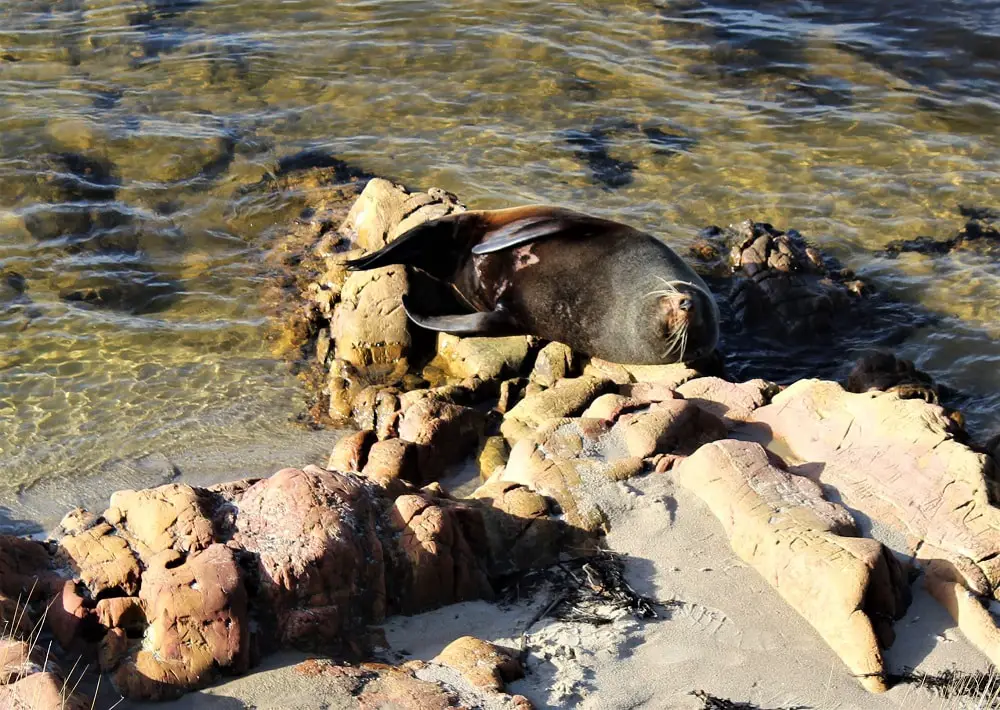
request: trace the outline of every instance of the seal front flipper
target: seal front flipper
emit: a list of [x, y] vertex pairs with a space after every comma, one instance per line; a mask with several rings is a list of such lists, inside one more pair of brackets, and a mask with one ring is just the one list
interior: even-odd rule
[[472, 253], [478, 256], [493, 253], [556, 235], [581, 237], [593, 232], [601, 220], [568, 210], [557, 208], [540, 207], [509, 211], [512, 215], [504, 215], [505, 210], [496, 212], [500, 219], [528, 212], [527, 216], [521, 216], [514, 220], [488, 227], [485, 239], [471, 249]]
[[507, 312], [500, 310], [459, 315], [425, 316], [414, 313], [411, 309], [408, 299], [403, 298], [403, 307], [409, 319], [415, 324], [428, 330], [466, 336], [499, 336], [523, 334], [522, 330], [518, 328], [516, 323]]

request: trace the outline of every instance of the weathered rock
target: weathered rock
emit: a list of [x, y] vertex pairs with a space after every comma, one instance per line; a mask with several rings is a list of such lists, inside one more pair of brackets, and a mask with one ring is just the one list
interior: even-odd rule
[[338, 230], [339, 234], [351, 240], [366, 251], [375, 251], [415, 226], [427, 221], [465, 210], [455, 196], [442, 190], [433, 188], [425, 192], [410, 193], [405, 187], [380, 178], [370, 180]]
[[545, 387], [551, 387], [558, 381], [571, 375], [575, 365], [575, 359], [572, 350], [566, 345], [556, 342], [550, 342], [539, 351], [533, 368], [529, 377], [530, 381]]
[[12, 634], [29, 634], [37, 620], [28, 605], [54, 595], [60, 589], [62, 581], [54, 572], [51, 559], [44, 545], [35, 541], [0, 534], [0, 630]]
[[690, 454], [704, 443], [725, 437], [727, 428], [720, 419], [686, 400], [673, 400], [657, 404], [645, 411], [622, 415], [612, 429], [610, 434], [622, 442], [629, 456], [643, 458], [665, 453]]
[[47, 614], [47, 623], [53, 634], [64, 649], [71, 650], [82, 648], [86, 649], [86, 645], [92, 641], [81, 632], [85, 627], [85, 622], [93, 622], [92, 611], [83, 597], [76, 589], [76, 584], [72, 581], [64, 581], [60, 589], [56, 592]]
[[55, 558], [57, 563], [68, 566], [85, 584], [93, 599], [112, 590], [131, 596], [138, 592], [140, 577], [139, 563], [125, 539], [117, 535], [116, 530], [104, 521], [72, 535], [67, 535], [60, 540]]
[[487, 438], [478, 456], [478, 462], [481, 480], [485, 481], [489, 479], [495, 472], [506, 464], [509, 454], [509, 448], [505, 439], [501, 436], [493, 436]]
[[20, 678], [40, 671], [45, 661], [44, 653], [38, 648], [33, 649], [28, 642], [5, 635], [0, 641], [0, 685], [6, 685], [14, 682]]
[[430, 398], [421, 400], [405, 409], [399, 424], [399, 438], [416, 444], [419, 471], [423, 482], [437, 480], [445, 467], [461, 460], [475, 449], [483, 428], [484, 414], [474, 409]]
[[550, 516], [550, 505], [543, 496], [524, 485], [497, 477], [477, 489], [471, 497], [490, 506], [482, 510], [490, 556], [490, 571], [493, 576], [543, 567], [556, 562], [561, 551], [565, 532], [563, 524]]
[[441, 332], [437, 340], [437, 355], [431, 364], [441, 369], [451, 377], [461, 379], [472, 377], [478, 377], [485, 380], [517, 375], [520, 371], [529, 351], [529, 339], [525, 336], [516, 336], [497, 338], [462, 338]]
[[390, 512], [390, 524], [397, 537], [398, 558], [394, 564], [395, 572], [389, 579], [394, 609], [400, 613], [411, 614], [448, 604], [475, 599], [492, 598], [494, 592], [489, 582], [487, 569], [480, 552], [486, 549], [486, 537], [481, 510], [470, 505], [423, 493], [401, 496], [396, 499]]
[[405, 269], [400, 266], [389, 266], [374, 270], [352, 273], [345, 282], [341, 298], [334, 311], [331, 330], [335, 343], [335, 356], [358, 368], [367, 368], [372, 365], [393, 365], [409, 356], [411, 344], [407, 318], [402, 305], [402, 297], [407, 292], [408, 281]]
[[777, 390], [777, 386], [763, 380], [754, 380], [743, 383], [733, 383], [714, 377], [701, 377], [678, 386], [677, 392], [689, 401], [706, 411], [720, 418], [730, 428], [748, 419], [754, 410], [768, 403]]
[[170, 550], [161, 554], [144, 573], [140, 595], [148, 620], [142, 646], [122, 661], [114, 675], [116, 685], [127, 697], [160, 700], [179, 696], [186, 691], [206, 686], [218, 678], [220, 673], [235, 674], [245, 672], [249, 666], [249, 628], [247, 614], [247, 593], [232, 551], [224, 545], [213, 544], [180, 560], [177, 552]]
[[0, 706], [6, 710], [88, 710], [92, 705], [66, 687], [63, 679], [54, 672], [37, 672], [26, 676], [9, 685], [0, 685]]
[[645, 407], [647, 403], [616, 393], [607, 393], [596, 398], [581, 415], [582, 418], [589, 418], [616, 421], [621, 414]]
[[906, 545], [905, 550], [925, 562], [939, 557], [949, 561], [962, 571], [968, 587], [979, 594], [992, 597], [1000, 582], [1000, 512], [990, 504], [987, 494], [988, 457], [955, 441], [954, 426], [941, 407], [918, 400], [902, 400], [891, 394], [872, 392], [860, 394], [848, 393], [837, 383], [807, 379], [794, 384], [775, 397], [771, 405], [756, 410], [751, 421], [766, 428], [760, 433], [778, 438], [800, 460], [810, 462], [799, 468], [820, 482], [835, 487], [847, 505], [897, 532]]
[[7, 535], [0, 535], [0, 595], [17, 599], [28, 600], [33, 590], [39, 595], [58, 588], [61, 582], [52, 570], [52, 562], [44, 545], [38, 542]]
[[367, 460], [369, 450], [376, 440], [374, 432], [368, 430], [364, 430], [356, 433], [343, 436], [335, 445], [327, 464], [327, 470], [342, 472], [359, 472], [364, 466]]
[[[903, 400], [889, 393], [848, 393], [837, 383], [807, 379], [794, 384], [774, 398], [772, 404], [757, 410], [752, 417], [762, 437], [776, 437], [800, 460], [807, 461], [796, 470], [836, 490], [845, 504], [893, 533], [894, 544], [925, 566], [929, 585], [954, 613], [959, 610], [952, 587], [956, 583], [979, 596], [1000, 597], [1000, 511], [991, 505], [988, 493], [993, 461], [955, 440], [955, 426], [941, 407], [918, 400]], [[1000, 664], [1000, 636], [993, 621], [987, 629], [977, 626], [989, 618], [966, 613], [956, 619], [970, 640], [993, 639], [988, 646], [979, 648], [996, 664]]]
[[700, 375], [698, 371], [683, 363], [676, 363], [664, 365], [633, 365], [613, 363], [596, 358], [592, 358], [584, 369], [584, 375], [607, 378], [619, 385], [626, 385], [630, 383], [659, 383], [670, 389], [674, 389], [681, 384]]
[[596, 448], [598, 441], [607, 431], [602, 421], [562, 419], [552, 421], [539, 429], [536, 433], [519, 441], [512, 449], [507, 465], [497, 480], [518, 483], [556, 502], [567, 524], [588, 534], [601, 530], [605, 522], [603, 512], [579, 494], [587, 464], [579, 459], [585, 448]]
[[892, 642], [891, 620], [901, 618], [909, 601], [905, 579], [894, 557], [875, 540], [856, 537], [853, 520], [844, 507], [824, 500], [818, 484], [771, 466], [766, 453], [758, 444], [728, 440], [704, 446], [675, 469], [677, 480], [701, 498], [721, 522], [735, 552], [763, 576], [793, 608], [814, 627], [867, 689], [876, 693], [886, 690], [884, 670], [880, 649]]
[[496, 692], [503, 691], [506, 683], [522, 678], [524, 674], [520, 661], [512, 652], [471, 636], [466, 636], [455, 640], [443, 649], [431, 662], [457, 669], [468, 682], [477, 687]]
[[396, 430], [398, 425], [400, 405], [400, 393], [396, 388], [377, 386], [370, 386], [361, 390], [352, 400], [352, 417], [358, 429], [374, 431], [380, 440], [391, 438], [397, 434]]
[[386, 584], [382, 545], [376, 533], [377, 503], [361, 477], [336, 473], [310, 466], [303, 470], [285, 469], [253, 485], [242, 498], [234, 542], [257, 556], [258, 605], [267, 612], [261, 621], [270, 638], [287, 647], [335, 649], [352, 640], [352, 633], [383, 619], [386, 612]]
[[399, 439], [388, 439], [374, 444], [369, 451], [367, 461], [360, 475], [376, 483], [385, 490], [391, 499], [410, 490], [409, 483], [416, 484], [420, 482], [416, 444]]
[[508, 441], [515, 442], [530, 435], [536, 428], [548, 421], [578, 414], [583, 411], [592, 400], [614, 388], [614, 382], [607, 378], [584, 375], [578, 378], [561, 380], [553, 387], [527, 396], [508, 412], [501, 427], [501, 431]]
[[205, 513], [211, 504], [209, 493], [203, 489], [197, 489], [185, 484], [170, 484], [156, 488], [139, 491], [125, 490], [112, 494], [109, 506], [103, 516], [144, 560], [168, 549], [173, 549], [179, 552], [192, 552], [204, 549], [214, 541], [213, 523]]
[[724, 230], [713, 229], [712, 235], [724, 239], [729, 250], [729, 263], [734, 274], [735, 286], [730, 296], [736, 320], [746, 328], [765, 328], [776, 334], [809, 337], [830, 332], [837, 318], [848, 313], [864, 290], [864, 285], [807, 244], [798, 232], [790, 229], [787, 233], [774, 229], [771, 225], [748, 221]]

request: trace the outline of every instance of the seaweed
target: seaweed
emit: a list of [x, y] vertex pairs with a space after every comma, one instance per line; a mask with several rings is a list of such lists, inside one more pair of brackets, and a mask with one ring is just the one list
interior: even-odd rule
[[977, 707], [982, 710], [988, 710], [992, 708], [1000, 708], [1000, 678], [995, 671], [967, 673], [956, 669], [948, 669], [935, 673], [918, 672], [908, 666], [901, 674], [890, 674], [887, 679], [890, 683], [915, 685], [929, 690], [945, 699], [964, 698], [975, 698]]
[[747, 702], [739, 702], [717, 697], [700, 690], [698, 691], [692, 691], [690, 694], [703, 701], [703, 710], [808, 710], [809, 706], [805, 706], [799, 705], [786, 708], [764, 708], [755, 704]]

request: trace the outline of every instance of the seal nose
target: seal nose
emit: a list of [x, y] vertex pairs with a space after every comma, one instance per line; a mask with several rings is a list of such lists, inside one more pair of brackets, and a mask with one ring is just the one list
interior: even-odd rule
[[678, 307], [683, 311], [689, 311], [693, 307], [693, 303], [692, 299], [688, 296], [684, 296], [679, 300]]

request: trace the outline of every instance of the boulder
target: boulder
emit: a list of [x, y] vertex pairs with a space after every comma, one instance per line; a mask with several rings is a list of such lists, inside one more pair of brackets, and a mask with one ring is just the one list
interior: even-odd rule
[[471, 636], [466, 636], [455, 640], [443, 649], [431, 662], [457, 669], [471, 685], [490, 691], [499, 692], [504, 691], [505, 683], [523, 678], [524, 671], [518, 658], [514, 653], [490, 643]]
[[108, 523], [115, 527], [115, 533], [125, 539], [141, 558], [147, 559], [167, 549], [173, 549], [179, 552], [192, 552], [204, 549], [214, 542], [214, 532], [212, 522], [207, 514], [214, 503], [211, 494], [203, 489], [197, 489], [185, 484], [170, 484], [156, 488], [138, 491], [126, 490], [112, 494], [109, 505], [103, 516]]
[[368, 452], [376, 440], [375, 433], [367, 429], [352, 434], [348, 434], [339, 439], [332, 452], [327, 464], [327, 469], [344, 473], [351, 472], [360, 472], [367, 461]]
[[596, 358], [591, 358], [584, 369], [583, 374], [611, 379], [618, 385], [626, 385], [632, 383], [656, 383], [661, 384], [670, 389], [674, 389], [681, 384], [700, 375], [699, 371], [684, 363], [675, 363], [663, 365], [635, 365], [614, 363]]
[[901, 359], [890, 353], [877, 351], [865, 354], [856, 362], [846, 381], [846, 389], [851, 392], [860, 393], [872, 391], [883, 391], [892, 392], [904, 399], [918, 398], [936, 405], [940, 400], [940, 393], [932, 378], [927, 374], [917, 369], [911, 361]]
[[725, 437], [727, 432], [725, 424], [717, 417], [687, 400], [672, 400], [658, 403], [644, 411], [638, 411], [620, 416], [611, 431], [611, 436], [621, 443], [628, 456], [646, 458], [654, 455], [671, 453], [684, 455], [691, 453], [704, 443]]
[[[140, 564], [125, 539], [117, 535], [115, 529], [104, 521], [75, 534], [65, 536], [59, 541], [55, 559], [57, 563], [66, 566], [83, 581], [92, 598], [96, 598], [111, 591], [132, 596], [138, 592], [140, 579]], [[64, 521], [63, 528], [68, 522]]]
[[361, 472], [362, 476], [374, 482], [384, 489], [389, 497], [393, 498], [410, 490], [409, 483], [418, 484], [420, 480], [417, 445], [397, 438], [388, 440], [376, 442], [369, 451], [367, 461]]
[[495, 576], [547, 566], [557, 561], [564, 541], [565, 525], [550, 515], [550, 506], [546, 498], [525, 485], [497, 477], [481, 486], [472, 494], [472, 499], [484, 503], [483, 517], [489, 554], [491, 576]]
[[529, 376], [529, 380], [544, 387], [551, 387], [560, 380], [569, 376], [573, 372], [575, 364], [575, 358], [571, 349], [562, 343], [550, 342], [541, 349], [536, 358], [534, 366]]
[[398, 613], [411, 614], [462, 601], [493, 597], [494, 592], [489, 580], [485, 557], [487, 546], [481, 510], [470, 505], [434, 495], [433, 491], [401, 496], [395, 500], [390, 511], [389, 522], [396, 541], [393, 553], [393, 572], [388, 581], [393, 608]]
[[316, 682], [316, 694], [329, 699], [331, 705], [340, 708], [354, 708], [361, 710], [380, 708], [399, 710], [452, 710], [456, 708], [489, 708], [493, 710], [531, 710], [532, 704], [522, 696], [512, 696], [471, 685], [457, 670], [441, 664], [412, 661], [398, 667], [373, 663], [364, 663], [356, 666], [338, 665], [332, 661], [311, 659], [294, 667], [297, 673]]
[[245, 672], [249, 668], [250, 632], [247, 614], [247, 592], [238, 566], [230, 549], [224, 545], [213, 544], [182, 559], [180, 554], [172, 550], [161, 553], [144, 573], [140, 596], [148, 622], [141, 645], [123, 659], [114, 675], [116, 686], [126, 697], [159, 700], [177, 697], [187, 691], [203, 687], [215, 681], [221, 673], [236, 674]]
[[768, 403], [771, 396], [779, 389], [776, 385], [760, 379], [742, 383], [732, 383], [716, 377], [700, 377], [680, 385], [676, 392], [705, 411], [721, 419], [730, 429], [747, 420], [754, 410]]
[[611, 390], [614, 386], [614, 382], [606, 377], [598, 377], [585, 375], [578, 378], [561, 380], [552, 387], [527, 396], [508, 412], [501, 427], [501, 431], [508, 441], [515, 442], [529, 435], [542, 424], [549, 421], [579, 414], [598, 396]]
[[[242, 498], [233, 542], [254, 556], [258, 598], [255, 605], [263, 612], [260, 621], [269, 641], [285, 647], [339, 649], [370, 623], [379, 623], [386, 615], [386, 585], [382, 543], [376, 533], [378, 510], [372, 489], [359, 477], [308, 466], [304, 470], [285, 469], [253, 485]], [[362, 649], [343, 649], [354, 653]]]
[[0, 706], [6, 710], [88, 710], [92, 704], [65, 687], [65, 682], [56, 672], [42, 671], [27, 675], [8, 685], [0, 685]]
[[968, 596], [1000, 598], [1000, 511], [992, 505], [989, 498], [994, 462], [987, 456], [956, 441], [957, 428], [942, 407], [917, 399], [902, 399], [889, 392], [848, 393], [838, 383], [804, 379], [776, 395], [772, 403], [755, 411], [752, 420], [761, 438], [777, 438], [801, 464], [796, 471], [836, 490], [842, 501], [887, 532], [900, 553], [912, 556], [924, 567], [928, 587], [955, 616], [961, 630], [996, 664], [1000, 665], [1000, 632], [989, 615], [972, 613]]
[[880, 648], [892, 643], [891, 621], [902, 616], [909, 601], [906, 579], [894, 556], [875, 540], [857, 537], [853, 519], [844, 507], [824, 500], [818, 484], [772, 466], [764, 449], [755, 443], [727, 440], [705, 445], [676, 468], [676, 479], [702, 499], [723, 526], [735, 553], [768, 581], [789, 605], [802, 615], [834, 650], [866, 689], [878, 693], [887, 689]]
[[509, 448], [505, 439], [501, 436], [492, 436], [487, 438], [477, 457], [481, 480], [486, 481], [495, 473], [505, 465], [508, 459], [509, 453]]
[[437, 480], [446, 466], [459, 462], [476, 448], [484, 425], [484, 414], [476, 409], [451, 403], [435, 398], [424, 398], [405, 408], [399, 424], [399, 438], [416, 444], [418, 467], [422, 483]]
[[430, 365], [439, 368], [452, 378], [463, 379], [477, 376], [483, 380], [518, 375], [529, 352], [529, 339], [525, 336], [516, 336], [492, 338], [480, 337], [461, 338], [445, 333], [439, 333], [437, 339], [437, 354]]
[[402, 306], [402, 298], [408, 288], [408, 280], [405, 268], [401, 266], [389, 266], [378, 269], [351, 273], [345, 281], [340, 301], [335, 308], [331, 328], [335, 346], [335, 357], [363, 370], [373, 365], [391, 365], [407, 358], [410, 353], [411, 341], [406, 313]]
[[607, 430], [603, 422], [596, 420], [559, 419], [543, 426], [534, 434], [521, 440], [512, 448], [509, 460], [502, 474], [494, 480], [522, 485], [539, 494], [555, 501], [562, 516], [568, 525], [589, 535], [602, 529], [606, 521], [600, 509], [580, 493], [587, 464], [579, 458], [586, 448], [596, 451], [597, 443]]
[[426, 192], [410, 192], [405, 187], [380, 178], [373, 178], [367, 184], [338, 229], [338, 233], [366, 251], [376, 251], [410, 229], [424, 222], [466, 210], [454, 195], [433, 187]]

